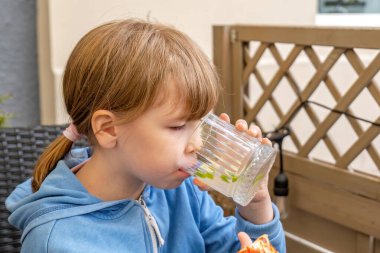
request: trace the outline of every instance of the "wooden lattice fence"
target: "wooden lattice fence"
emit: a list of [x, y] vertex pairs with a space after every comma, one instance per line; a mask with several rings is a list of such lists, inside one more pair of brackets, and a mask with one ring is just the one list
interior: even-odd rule
[[[214, 61], [221, 74], [224, 92], [216, 111], [229, 113], [233, 120], [241, 118], [258, 125], [266, 132], [286, 126], [291, 130], [287, 150], [284, 154], [285, 169], [290, 178], [290, 194], [292, 214], [284, 223], [287, 230], [290, 252], [325, 252], [322, 248], [337, 252], [380, 252], [380, 104], [380, 87], [377, 80], [380, 67], [380, 29], [261, 26], [214, 26]], [[296, 75], [304, 75], [303, 71], [293, 71], [300, 62], [308, 64], [312, 70], [309, 78], [300, 78]], [[351, 81], [343, 86], [334, 75], [345, 77], [349, 71], [353, 72]], [[366, 124], [354, 117], [363, 115], [370, 116]], [[321, 106], [326, 108], [326, 104], [316, 100], [330, 101], [329, 109], [321, 113]], [[360, 101], [369, 103], [358, 108], [353, 106]], [[261, 63], [266, 61], [274, 66], [263, 68]], [[315, 155], [322, 146], [323, 151], [320, 157]], [[365, 162], [358, 163], [358, 157], [364, 157]], [[324, 160], [324, 154], [328, 154], [329, 158]]]

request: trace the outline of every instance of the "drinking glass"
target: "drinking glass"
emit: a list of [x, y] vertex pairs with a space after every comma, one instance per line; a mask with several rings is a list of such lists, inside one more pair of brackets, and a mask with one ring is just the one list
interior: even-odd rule
[[215, 190], [231, 198], [238, 204], [244, 206], [248, 204], [253, 198], [258, 189], [261, 181], [265, 179], [266, 175], [273, 164], [276, 156], [276, 150], [269, 145], [261, 143], [258, 139], [253, 137], [242, 131], [237, 130], [235, 126], [222, 120], [212, 112], [203, 117], [193, 134], [192, 138], [197, 140], [199, 146], [196, 151], [197, 159], [197, 163], [189, 168], [185, 168], [186, 171]]

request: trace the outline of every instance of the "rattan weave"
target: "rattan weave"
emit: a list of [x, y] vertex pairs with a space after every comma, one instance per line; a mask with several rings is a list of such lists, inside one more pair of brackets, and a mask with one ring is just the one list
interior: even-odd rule
[[[5, 208], [4, 202], [6, 198], [15, 187], [17, 185], [31, 176], [35, 162], [46, 146], [62, 133], [64, 126], [38, 126], [30, 128], [25, 127], [11, 128], [0, 128], [0, 253], [11, 253], [20, 252], [21, 245], [19, 241], [21, 233], [11, 226], [8, 222], [9, 213]], [[81, 146], [85, 145], [86, 141], [82, 139], [77, 145]]]

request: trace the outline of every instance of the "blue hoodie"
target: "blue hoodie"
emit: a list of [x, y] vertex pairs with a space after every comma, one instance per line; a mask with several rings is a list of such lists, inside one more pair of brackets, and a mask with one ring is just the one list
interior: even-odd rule
[[248, 233], [253, 240], [264, 233], [268, 234], [273, 245], [281, 253], [286, 252], [284, 235], [277, 208], [273, 205], [275, 217], [270, 223], [259, 225], [253, 224], [243, 219], [236, 210], [235, 217], [223, 217], [223, 211], [214, 202], [206, 192], [200, 191], [189, 178], [177, 188], [168, 190], [159, 189], [148, 185], [144, 190], [139, 200], [133, 200], [129, 199], [105, 202], [89, 194], [76, 177], [70, 168], [87, 158], [87, 151], [81, 149], [59, 162], [56, 167], [48, 176], [43, 183], [39, 191], [32, 193], [30, 179], [18, 186], [6, 200], [6, 206], [11, 213], [8, 221], [15, 227], [23, 231], [21, 240], [22, 246], [21, 252], [33, 253], [52, 252], [56, 253], [83, 252], [99, 253], [110, 252], [145, 252], [192, 253], [213, 252], [217, 253], [236, 252], [241, 248], [237, 236], [237, 232], [244, 231]]

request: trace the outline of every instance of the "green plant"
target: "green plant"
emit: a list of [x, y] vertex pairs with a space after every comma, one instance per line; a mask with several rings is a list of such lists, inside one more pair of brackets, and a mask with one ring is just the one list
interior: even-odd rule
[[[7, 113], [0, 109], [0, 127], [4, 127], [6, 124], [7, 119], [9, 119], [12, 115], [9, 113]], [[9, 95], [0, 95], [0, 104], [4, 103], [4, 102], [12, 96]]]

